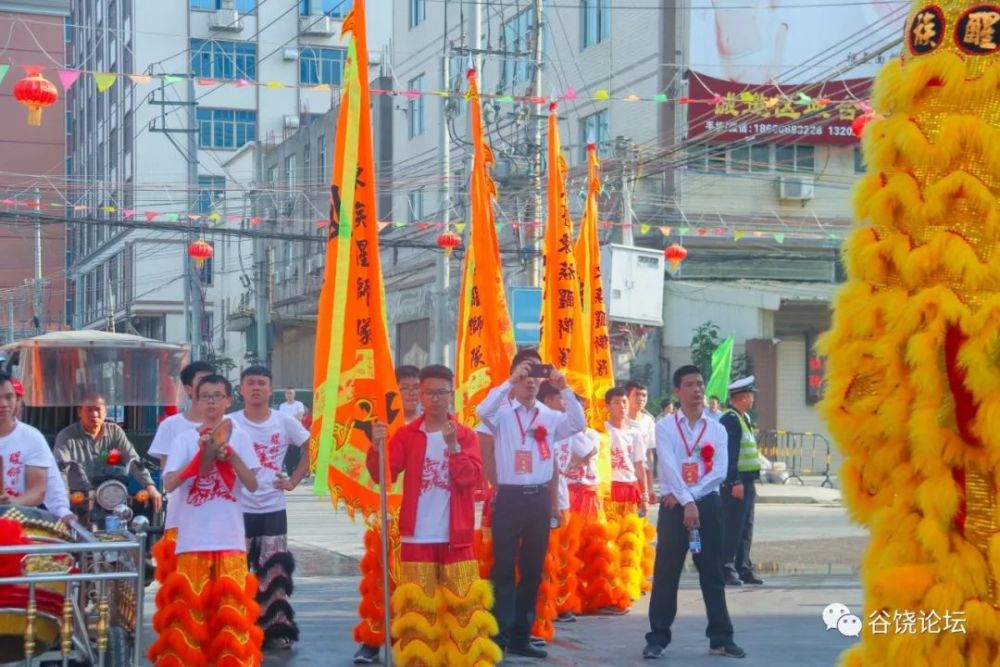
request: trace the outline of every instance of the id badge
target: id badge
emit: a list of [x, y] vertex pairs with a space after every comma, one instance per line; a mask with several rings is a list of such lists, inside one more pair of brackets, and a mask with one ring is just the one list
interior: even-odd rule
[[533, 458], [530, 450], [515, 450], [515, 473], [521, 475], [531, 474], [533, 469]]
[[699, 473], [698, 464], [695, 462], [683, 462], [681, 469], [682, 479], [685, 484], [689, 486], [692, 486], [698, 483], [699, 477]]

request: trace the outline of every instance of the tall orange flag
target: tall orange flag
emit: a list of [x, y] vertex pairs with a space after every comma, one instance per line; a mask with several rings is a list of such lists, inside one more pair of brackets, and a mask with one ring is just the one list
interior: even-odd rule
[[604, 403], [604, 395], [614, 384], [607, 316], [603, 291], [598, 232], [598, 198], [601, 192], [600, 167], [595, 144], [591, 142], [587, 145], [588, 167], [588, 186], [586, 204], [581, 221], [580, 233], [574, 250], [580, 281], [581, 302], [584, 315], [584, 339], [589, 341], [590, 359], [590, 375], [593, 384], [590, 417], [591, 427], [603, 431], [606, 414]]
[[589, 342], [587, 338], [581, 306], [580, 284], [574, 255], [572, 221], [569, 213], [566, 180], [567, 165], [561, 151], [556, 104], [552, 102], [548, 121], [548, 195], [547, 218], [544, 246], [543, 294], [541, 314], [541, 357], [564, 371], [573, 390], [589, 400], [593, 392], [590, 377]]
[[[358, 509], [366, 515], [379, 511], [379, 492], [368, 473], [364, 460], [372, 441], [372, 425], [380, 420], [390, 424], [390, 432], [402, 424], [402, 413], [384, 314], [384, 288], [380, 261], [369, 93], [365, 14], [363, 0], [358, 0], [344, 21], [342, 31], [350, 35], [337, 128], [331, 193], [329, 235], [323, 286], [319, 301], [315, 356], [313, 440], [316, 452], [316, 495], [324, 495], [328, 490], [335, 507], [342, 501], [351, 515]], [[390, 508], [399, 505], [399, 485], [389, 491]]]
[[471, 225], [464, 263], [459, 303], [456, 363], [456, 411], [463, 423], [472, 425], [478, 421], [475, 411], [490, 389], [509, 376], [510, 364], [516, 349], [502, 277], [502, 270], [493, 208], [497, 193], [495, 184], [489, 174], [489, 168], [494, 162], [493, 154], [482, 131], [480, 100], [475, 69], [468, 72], [468, 95], [474, 155], [470, 186], [471, 210]]

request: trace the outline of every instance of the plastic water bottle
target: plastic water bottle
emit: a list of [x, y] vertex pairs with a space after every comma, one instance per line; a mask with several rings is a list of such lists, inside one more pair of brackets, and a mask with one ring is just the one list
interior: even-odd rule
[[689, 546], [691, 554], [699, 554], [702, 550], [700, 534], [699, 530], [696, 528], [692, 528], [689, 533]]

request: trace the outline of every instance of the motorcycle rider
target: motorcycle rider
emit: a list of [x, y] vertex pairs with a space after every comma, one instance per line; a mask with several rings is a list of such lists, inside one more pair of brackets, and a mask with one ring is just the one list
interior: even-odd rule
[[[134, 447], [119, 425], [106, 421], [107, 409], [105, 398], [98, 391], [87, 391], [77, 409], [78, 421], [59, 432], [56, 437], [53, 452], [60, 469], [66, 470], [69, 489], [73, 491], [91, 490], [91, 483], [97, 468], [104, 465], [123, 465], [128, 467], [130, 474], [145, 488], [156, 512], [160, 511], [162, 498], [148, 471], [139, 464], [139, 457]], [[112, 463], [115, 456], [121, 463]]]

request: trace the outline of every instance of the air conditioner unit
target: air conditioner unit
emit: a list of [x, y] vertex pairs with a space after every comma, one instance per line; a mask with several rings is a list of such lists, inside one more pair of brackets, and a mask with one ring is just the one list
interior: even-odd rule
[[299, 115], [295, 114], [287, 114], [283, 116], [284, 128], [287, 130], [294, 130], [299, 129], [300, 125], [300, 119]]
[[283, 59], [286, 61], [296, 61], [299, 57], [299, 50], [296, 48], [286, 48], [282, 50]]
[[814, 179], [809, 176], [782, 176], [779, 180], [779, 199], [784, 200], [791, 200], [804, 201], [813, 199], [815, 195], [815, 186]]
[[237, 10], [233, 9], [220, 9], [212, 14], [209, 24], [211, 30], [222, 31], [239, 32], [243, 30], [242, 20]]
[[330, 16], [300, 16], [300, 34], [304, 36], [331, 37], [338, 33], [338, 24]]

